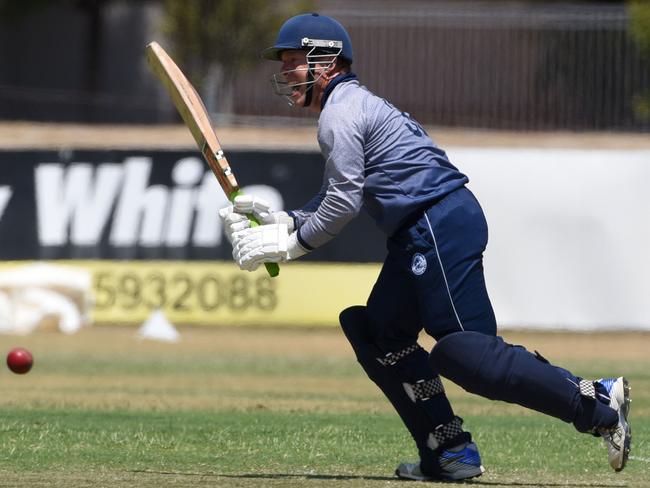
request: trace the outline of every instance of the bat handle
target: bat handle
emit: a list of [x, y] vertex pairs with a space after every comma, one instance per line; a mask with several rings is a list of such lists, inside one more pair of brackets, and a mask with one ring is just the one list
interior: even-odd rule
[[[268, 262], [264, 264], [266, 269], [270, 277], [277, 277], [280, 271], [279, 266], [277, 263]], [[250, 221], [251, 227], [255, 227], [260, 225], [254, 215], [248, 214], [247, 216]]]
[[[270, 277], [277, 277], [280, 271], [278, 263], [264, 263], [267, 271]], [[234, 202], [235, 197], [242, 194], [241, 189], [237, 188], [228, 195], [228, 199], [232, 202]], [[248, 214], [247, 216], [250, 222], [251, 227], [255, 227], [260, 225], [259, 221], [257, 220], [253, 214]]]

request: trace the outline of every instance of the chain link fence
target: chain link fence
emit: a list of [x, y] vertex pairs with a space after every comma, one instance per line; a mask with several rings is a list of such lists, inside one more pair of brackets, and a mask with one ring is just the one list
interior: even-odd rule
[[[427, 125], [511, 130], [650, 131], [650, 53], [641, 54], [630, 33], [630, 15], [624, 3], [510, 2], [483, 1], [393, 0], [317, 0], [316, 9], [339, 20], [350, 30], [356, 58], [352, 67], [366, 86]], [[160, 38], [161, 3], [155, 1], [129, 3], [116, 0], [105, 3], [96, 54], [85, 41], [92, 24], [70, 5], [49, 6], [17, 22], [4, 22], [0, 31], [0, 120], [27, 120], [134, 123], [166, 123], [179, 121], [166, 94], [148, 71], [144, 57], [144, 46], [149, 40]], [[232, 89], [232, 112], [214, 115], [218, 123], [225, 120], [261, 123], [314, 123], [313, 116], [304, 110], [290, 109], [282, 99], [273, 95], [268, 79], [281, 65], [261, 60], [254, 70], [238, 77]]]
[[[643, 57], [630, 36], [628, 13], [624, 5], [576, 4], [496, 4], [492, 2], [469, 4], [412, 1], [408, 2], [362, 2], [363, 8], [352, 2], [323, 2], [322, 12], [340, 20], [350, 32], [355, 52], [354, 70], [371, 90], [413, 115], [423, 124], [517, 130], [601, 130], [646, 131], [650, 130], [650, 59]], [[260, 85], [280, 64], [265, 62], [254, 73], [239, 78], [235, 90], [235, 112], [239, 115], [301, 117]]]

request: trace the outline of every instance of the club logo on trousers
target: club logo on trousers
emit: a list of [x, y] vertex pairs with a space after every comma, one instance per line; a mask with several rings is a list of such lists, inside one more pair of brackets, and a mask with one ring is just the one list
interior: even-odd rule
[[414, 275], [418, 276], [423, 274], [427, 268], [427, 262], [425, 256], [420, 253], [415, 253], [412, 258], [411, 269]]

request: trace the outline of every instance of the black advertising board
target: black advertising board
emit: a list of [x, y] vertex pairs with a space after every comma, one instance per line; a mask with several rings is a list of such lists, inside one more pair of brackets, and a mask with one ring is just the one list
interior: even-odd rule
[[[138, 150], [0, 151], [0, 260], [60, 259], [120, 259], [229, 260], [231, 248], [223, 233], [217, 210], [228, 203], [214, 177], [195, 151]], [[228, 151], [229, 160], [244, 191], [262, 196], [271, 202], [274, 208], [294, 209], [307, 202], [320, 188], [323, 162], [320, 154], [311, 152]], [[313, 261], [376, 262], [383, 260], [386, 240], [366, 215], [361, 215], [346, 227], [337, 238], [304, 258]]]

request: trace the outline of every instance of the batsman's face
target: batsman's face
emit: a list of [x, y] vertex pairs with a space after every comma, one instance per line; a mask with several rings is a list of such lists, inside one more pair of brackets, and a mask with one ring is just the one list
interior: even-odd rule
[[[312, 96], [309, 108], [314, 111], [320, 111], [320, 102], [323, 92], [331, 77], [335, 74], [336, 60], [336, 55], [311, 55], [305, 51], [299, 50], [286, 50], [281, 53], [282, 71], [273, 76], [272, 80], [277, 94], [288, 98], [293, 106], [304, 107], [304, 103], [307, 97], [306, 92], [312, 86]], [[308, 75], [311, 66], [312, 76]]]
[[281, 67], [282, 74], [291, 90], [290, 96], [295, 106], [302, 106], [307, 86], [308, 76], [308, 65], [306, 57], [306, 52], [301, 50], [286, 50], [281, 53], [282, 69]]

